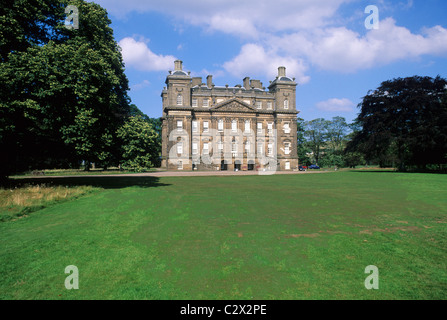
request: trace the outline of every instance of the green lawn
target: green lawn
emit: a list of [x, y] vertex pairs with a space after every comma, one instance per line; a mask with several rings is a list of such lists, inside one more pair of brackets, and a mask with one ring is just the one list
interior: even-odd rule
[[[54, 204], [19, 220], [0, 223], [0, 299], [447, 299], [447, 175], [425, 174], [405, 174], [389, 172], [337, 172], [335, 173], [264, 176], [217, 177], [178, 177], [154, 178], [132, 177], [63, 178], [53, 180], [58, 185], [92, 185], [95, 191], [76, 199]], [[380, 290], [365, 290], [365, 267], [373, 264], [379, 268]], [[65, 270], [70, 264], [79, 268], [79, 290], [65, 290]]]

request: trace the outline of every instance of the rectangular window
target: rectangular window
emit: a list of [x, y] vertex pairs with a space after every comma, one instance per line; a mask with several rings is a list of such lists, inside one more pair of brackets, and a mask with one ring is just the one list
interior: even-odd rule
[[289, 109], [289, 100], [286, 99], [284, 102], [284, 109]]
[[192, 107], [197, 107], [198, 105], [198, 100], [196, 99], [192, 99]]
[[262, 109], [262, 102], [261, 101], [257, 101], [256, 104], [256, 108], [258, 109]]
[[268, 144], [268, 156], [273, 156], [273, 144]]
[[192, 150], [194, 155], [198, 154], [198, 143], [193, 143], [192, 146]]
[[237, 132], [237, 122], [238, 121], [234, 120], [232, 122], [232, 130], [233, 132]]
[[183, 130], [183, 121], [179, 121], [181, 120], [177, 121], [177, 131], [179, 131], [179, 132]]
[[267, 108], [268, 110], [272, 110], [273, 108], [273, 103], [271, 102], [267, 102]]
[[258, 143], [258, 147], [257, 150], [258, 148], [258, 153], [259, 155], [263, 155], [264, 153], [264, 144], [261, 142], [262, 143]]
[[183, 142], [179, 142], [177, 145], [177, 153], [179, 154], [183, 154]]
[[291, 132], [290, 125], [289, 123], [285, 123], [284, 126], [284, 133], [289, 134]]
[[250, 146], [250, 141], [246, 141], [245, 148], [246, 152], [249, 153], [250, 153], [250, 149], [251, 145]]
[[238, 147], [236, 142], [233, 142], [232, 147], [232, 153], [235, 157], [237, 154], [237, 147]]
[[219, 132], [223, 132], [224, 128], [224, 121], [221, 119], [219, 119], [218, 122], [218, 130]]
[[245, 132], [250, 132], [251, 128], [250, 125], [250, 121], [245, 121]]
[[208, 99], [204, 99], [203, 102], [202, 106], [203, 104], [203, 107], [209, 107], [209, 100]]
[[209, 143], [204, 143], [203, 148], [203, 153], [205, 154], [209, 154]]
[[207, 133], [208, 131], [209, 133], [209, 123], [208, 121], [204, 121], [203, 124], [203, 131]]
[[183, 161], [178, 161], [177, 165], [178, 169], [179, 170], [183, 170]]
[[285, 165], [285, 170], [290, 170], [291, 169], [290, 162], [286, 162]]
[[262, 123], [258, 122], [257, 125], [257, 129], [258, 133], [262, 133], [262, 129], [263, 129]]
[[218, 148], [219, 150], [223, 150], [224, 149], [224, 145], [222, 141], [219, 141], [218, 144]]
[[271, 134], [273, 133], [273, 123], [268, 123], [268, 133]]
[[198, 132], [198, 121], [192, 121], [192, 132]]

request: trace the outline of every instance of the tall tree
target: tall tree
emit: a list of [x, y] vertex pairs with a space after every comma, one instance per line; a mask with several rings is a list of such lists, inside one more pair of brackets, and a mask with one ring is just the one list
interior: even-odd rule
[[362, 129], [355, 136], [348, 146], [348, 150], [359, 150], [363, 152], [367, 159], [377, 158], [383, 160], [384, 156], [394, 155], [400, 169], [404, 169], [409, 165], [423, 167], [429, 164], [437, 164], [446, 163], [447, 147], [447, 108], [445, 104], [447, 81], [439, 76], [435, 78], [415, 76], [407, 78], [399, 78], [383, 82], [378, 89], [368, 92], [359, 106], [361, 110], [357, 119]]
[[[79, 28], [70, 30], [64, 25], [67, 0], [44, 0], [26, 1], [14, 0], [0, 18], [14, 34], [0, 44], [1, 50], [0, 79], [5, 85], [0, 90], [0, 116], [2, 128], [0, 132], [0, 147], [8, 151], [9, 159], [2, 159], [0, 167], [15, 171], [25, 170], [37, 166], [42, 168], [50, 166], [74, 164], [81, 161], [110, 163], [117, 160], [118, 146], [114, 134], [129, 112], [128, 81], [124, 73], [124, 67], [119, 47], [114, 39], [110, 21], [105, 10], [95, 3], [88, 3], [82, 0], [70, 1], [79, 10]], [[28, 14], [18, 14], [13, 10], [21, 8]]]
[[322, 118], [318, 118], [307, 122], [305, 122], [305, 128], [306, 130], [304, 134], [308, 141], [308, 145], [312, 152], [315, 159], [316, 164], [318, 165], [321, 156], [322, 148], [324, 148], [324, 145], [327, 140], [327, 131], [328, 121]]
[[335, 153], [339, 154], [343, 151], [346, 140], [347, 134], [348, 134], [349, 126], [346, 122], [346, 118], [338, 116], [332, 118], [332, 120], [327, 122], [327, 134], [326, 132], [328, 143], [331, 150]]
[[299, 162], [302, 165], [308, 165], [312, 164], [308, 156], [308, 153], [310, 153], [310, 149], [308, 148], [307, 143], [305, 136], [305, 120], [301, 118], [297, 118], [297, 151]]
[[157, 134], [154, 144], [153, 148], [154, 152], [160, 155], [156, 158], [152, 158], [152, 163], [154, 167], [160, 167], [161, 165], [162, 138], [162, 122], [161, 118], [151, 118], [141, 111], [135, 104], [130, 104], [130, 116], [139, 116], [143, 120], [150, 124], [153, 129]]
[[152, 127], [150, 123], [142, 118], [140, 115], [130, 117], [123, 126], [118, 129], [117, 133], [117, 137], [121, 139], [122, 157], [123, 162], [122, 167], [126, 169], [141, 172], [155, 166], [160, 156], [157, 147], [157, 143], [158, 135]]

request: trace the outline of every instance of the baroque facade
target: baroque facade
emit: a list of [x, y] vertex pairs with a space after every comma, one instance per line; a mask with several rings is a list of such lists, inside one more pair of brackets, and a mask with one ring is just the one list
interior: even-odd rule
[[191, 77], [189, 72], [183, 71], [182, 61], [176, 59], [174, 71], [169, 71], [164, 88], [161, 95], [163, 104], [162, 147], [162, 167], [171, 170], [263, 170], [298, 170], [297, 143], [296, 79], [286, 77], [286, 67], [278, 67], [278, 76], [270, 84], [267, 91], [261, 81], [245, 78], [242, 85], [230, 86], [214, 86], [212, 76], [207, 76], [206, 83], [202, 83], [202, 77]]

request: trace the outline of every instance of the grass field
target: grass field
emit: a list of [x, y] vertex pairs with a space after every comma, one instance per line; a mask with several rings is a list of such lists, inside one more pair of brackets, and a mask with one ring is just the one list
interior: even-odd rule
[[[94, 187], [93, 191], [77, 199], [52, 204], [21, 219], [0, 223], [0, 299], [406, 299], [447, 299], [447, 175], [425, 174], [405, 174], [390, 172], [335, 172], [337, 173], [230, 177], [133, 177], [61, 178], [53, 181], [61, 186], [88, 185]], [[364, 285], [365, 267], [373, 264], [379, 268], [379, 290], [367, 290]], [[79, 290], [65, 290], [65, 267], [73, 264], [79, 268]]]

